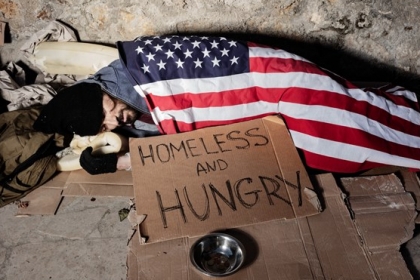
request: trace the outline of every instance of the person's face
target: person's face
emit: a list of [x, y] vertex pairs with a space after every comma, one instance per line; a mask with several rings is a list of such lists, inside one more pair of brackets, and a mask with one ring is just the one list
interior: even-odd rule
[[137, 117], [138, 113], [133, 109], [127, 106], [126, 104], [119, 100], [111, 97], [109, 95], [104, 93], [103, 96], [103, 109], [104, 119], [101, 128], [101, 132], [110, 131], [120, 126], [129, 125], [133, 124]]

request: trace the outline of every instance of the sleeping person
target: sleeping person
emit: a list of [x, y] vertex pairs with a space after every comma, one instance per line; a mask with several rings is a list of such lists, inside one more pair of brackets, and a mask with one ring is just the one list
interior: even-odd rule
[[[390, 86], [377, 89], [362, 89], [301, 57], [280, 49], [219, 37], [187, 36], [140, 37], [134, 40], [117, 43], [120, 58], [100, 70], [91, 77], [66, 88], [44, 107], [34, 127], [42, 132], [87, 135], [94, 135], [100, 132], [127, 132], [130, 137], [143, 137], [184, 132], [211, 126], [230, 124], [271, 115], [280, 115], [284, 120], [295, 145], [302, 153], [304, 163], [311, 168], [329, 172], [352, 173], [383, 165], [401, 166], [416, 169], [420, 168], [420, 112], [416, 94], [398, 86]], [[92, 148], [87, 147], [80, 153], [80, 166], [92, 175], [117, 171], [119, 158], [126, 157], [126, 153], [92, 154]], [[93, 100], [83, 101], [88, 95]]]

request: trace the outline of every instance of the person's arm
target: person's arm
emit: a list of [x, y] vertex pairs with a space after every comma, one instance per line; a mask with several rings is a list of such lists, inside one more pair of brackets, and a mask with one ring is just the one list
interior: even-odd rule
[[112, 132], [105, 132], [91, 137], [85, 137], [75, 136], [70, 145], [72, 149], [73, 153], [60, 158], [58, 162], [58, 170], [65, 171], [77, 170], [82, 168], [92, 175], [97, 174], [114, 172], [117, 170], [125, 170], [129, 169], [131, 165], [128, 153], [128, 138]]

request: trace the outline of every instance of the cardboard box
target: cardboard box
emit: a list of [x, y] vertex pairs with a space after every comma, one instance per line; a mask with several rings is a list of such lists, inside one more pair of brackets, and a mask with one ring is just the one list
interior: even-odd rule
[[205, 234], [211, 231], [231, 228], [278, 219], [290, 219], [317, 214], [321, 209], [318, 199], [304, 167], [294, 146], [283, 121], [276, 116], [225, 126], [213, 127], [175, 135], [130, 139], [130, 147], [137, 214], [147, 216], [140, 226], [142, 235], [147, 237], [147, 243], [157, 242], [187, 236], [191, 237]]
[[[244, 244], [247, 253], [244, 267], [226, 279], [412, 279], [399, 250], [400, 245], [412, 237], [417, 212], [413, 196], [404, 190], [404, 186], [395, 174], [363, 177], [353, 177], [336, 179], [330, 174], [318, 175], [312, 183], [301, 163], [284, 124], [276, 116], [222, 127], [208, 128], [188, 133], [144, 139], [131, 139], [130, 146], [133, 168], [133, 179], [137, 220], [146, 216], [130, 242], [127, 262], [129, 279], [210, 279], [194, 268], [189, 260], [189, 248], [200, 236], [212, 232], [226, 232], [238, 238]], [[255, 184], [260, 176], [266, 178], [282, 178], [270, 186], [280, 185], [274, 204], [270, 204], [263, 186]], [[237, 192], [237, 182], [251, 182], [244, 185], [252, 188]], [[314, 197], [315, 191], [321, 195]], [[255, 143], [267, 143], [259, 146]], [[321, 204], [324, 209], [320, 214]]]

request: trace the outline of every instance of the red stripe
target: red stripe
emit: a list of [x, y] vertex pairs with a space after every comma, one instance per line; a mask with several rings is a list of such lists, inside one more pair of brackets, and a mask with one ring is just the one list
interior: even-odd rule
[[317, 105], [330, 107], [360, 114], [394, 129], [411, 135], [418, 136], [420, 131], [420, 126], [412, 123], [399, 117], [391, 115], [390, 113], [380, 108], [374, 106], [364, 101], [358, 101], [350, 97], [332, 92], [324, 91], [319, 91], [303, 88], [282, 88], [266, 89], [254, 87], [246, 89], [227, 91], [218, 93], [210, 92], [212, 93], [192, 94], [188, 93], [165, 97], [148, 95], [149, 105], [159, 104], [160, 111], [175, 110], [181, 110], [193, 107], [198, 108], [225, 107], [263, 101], [276, 104], [280, 101], [309, 105]]
[[185, 93], [166, 97], [152, 95], [148, 95], [148, 97], [153, 99], [154, 103], [160, 105], [158, 106], [162, 111], [171, 110], [179, 110], [193, 107], [198, 108], [205, 108], [214, 107], [231, 106], [250, 103], [260, 101], [264, 101], [274, 103], [278, 103], [282, 95], [285, 91], [291, 89], [266, 89], [255, 87], [250, 88], [217, 92], [200, 93], [200, 94]]
[[[354, 84], [330, 71], [320, 68], [316, 65], [310, 62], [304, 60], [294, 59], [293, 57], [289, 58], [265, 57], [250, 57], [249, 62], [250, 72], [267, 73], [273, 73], [300, 72], [316, 74], [321, 75], [328, 76], [339, 84], [349, 89], [353, 89], [357, 88]], [[272, 48], [264, 46], [259, 46], [255, 44], [247, 44], [251, 47]]]
[[255, 42], [248, 42], [250, 41], [246, 42], [246, 43], [248, 46], [249, 47], [257, 47], [264, 48], [273, 49], [277, 49], [266, 45], [254, 43]]
[[[304, 154], [304, 160], [307, 166], [312, 168], [331, 172], [350, 173], [356, 172], [369, 169], [375, 167], [382, 166], [383, 164], [376, 163], [367, 161], [361, 163], [335, 158], [313, 153], [305, 150], [301, 150]], [[245, 118], [232, 121], [214, 121], [198, 122], [190, 124], [182, 122], [175, 122], [171, 120], [165, 120], [160, 123], [164, 131], [168, 134], [173, 134], [181, 132], [189, 131], [197, 129], [206, 127], [231, 124], [237, 122], [250, 120], [255, 118]], [[258, 117], [264, 117], [263, 115]]]
[[386, 84], [388, 85], [385, 85], [377, 88], [383, 91], [386, 91], [390, 89], [395, 88], [395, 86], [391, 84]]
[[380, 137], [369, 134], [368, 132], [357, 129], [325, 123], [314, 121], [290, 118], [290, 117], [283, 115], [283, 118], [289, 130], [292, 130], [320, 138], [367, 148], [411, 159], [417, 159], [420, 154], [420, 149], [407, 146], [387, 141]]
[[391, 128], [411, 135], [418, 136], [420, 135], [420, 126], [394, 115], [390, 114], [390, 112], [375, 106], [365, 101], [358, 101], [351, 97], [333, 92], [323, 91], [316, 91], [308, 89], [300, 89], [296, 90], [291, 90], [284, 94], [281, 101], [309, 105], [319, 105], [343, 110], [362, 115], [369, 119], [374, 120]]
[[[348, 173], [360, 171], [383, 165], [382, 164], [366, 161], [361, 163], [353, 162], [347, 160], [339, 159], [317, 154], [304, 150], [303, 151], [305, 158], [305, 162], [309, 167], [326, 171]], [[165, 120], [160, 123], [163, 129], [167, 134], [171, 134], [188, 131], [213, 126], [226, 125], [238, 122], [245, 121], [266, 116], [261, 114], [260, 116], [229, 121], [210, 121], [198, 122], [190, 124], [182, 122], [175, 122], [171, 120]], [[354, 141], [347, 141], [348, 138], [340, 135], [348, 135], [346, 131], [341, 134], [337, 134], [334, 140], [347, 140], [343, 142], [356, 142]], [[289, 128], [293, 130], [299, 131], [299, 129], [295, 129], [295, 126], [290, 122], [290, 118], [286, 117], [285, 120]], [[324, 129], [321, 127], [315, 128], [315, 126], [311, 126], [308, 121], [307, 123], [315, 132], [319, 132], [319, 128]], [[317, 134], [315, 133], [308, 133], [307, 129], [304, 133], [311, 134]], [[358, 136], [355, 134], [356, 138], [352, 137], [351, 139], [356, 140]], [[329, 130], [320, 130], [324, 132]], [[319, 124], [322, 126], [327, 124]], [[328, 138], [334, 138], [333, 136]]]
[[160, 129], [166, 134], [173, 134], [181, 132], [186, 132], [202, 128], [216, 126], [225, 125], [242, 122], [260, 118], [271, 115], [276, 115], [273, 113], [266, 113], [255, 116], [249, 117], [231, 120], [211, 121], [212, 120], [204, 121], [200, 121], [192, 123], [186, 123], [181, 121], [169, 120], [164, 120], [160, 122]]
[[250, 57], [249, 64], [250, 72], [265, 73], [286, 73], [301, 72], [322, 75], [327, 76], [325, 72], [320, 69], [313, 64], [305, 61], [297, 60], [290, 58], [264, 57]]
[[403, 95], [397, 95], [392, 93], [394, 92], [387, 92], [381, 89], [373, 88], [368, 88], [364, 90], [366, 90], [370, 91], [374, 93], [379, 96], [381, 96], [387, 99], [400, 106], [404, 106], [405, 107], [414, 109], [418, 111], [419, 111], [418, 107], [418, 103], [411, 100], [407, 98]]
[[360, 87], [358, 87], [351, 82], [336, 74], [325, 69], [324, 70], [328, 76], [329, 75], [332, 80], [333, 80], [347, 89], [357, 89]]

